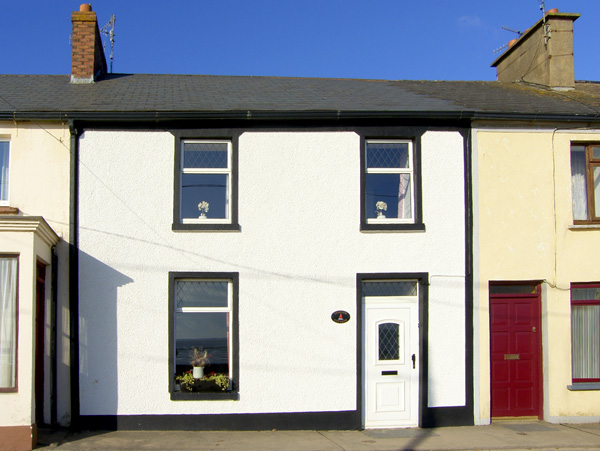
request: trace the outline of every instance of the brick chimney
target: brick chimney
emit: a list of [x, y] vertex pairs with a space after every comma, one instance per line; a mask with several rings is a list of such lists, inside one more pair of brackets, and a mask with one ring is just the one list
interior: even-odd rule
[[79, 11], [74, 11], [71, 16], [72, 26], [72, 56], [71, 83], [92, 83], [100, 78], [107, 73], [107, 66], [97, 22], [96, 13], [92, 11], [91, 5], [87, 4], [81, 4]]
[[574, 89], [573, 23], [581, 15], [569, 13], [559, 13], [557, 9], [550, 9], [545, 16], [529, 29], [499, 57], [492, 63], [491, 67], [497, 67], [497, 81], [502, 82], [527, 82], [546, 86], [555, 89]]

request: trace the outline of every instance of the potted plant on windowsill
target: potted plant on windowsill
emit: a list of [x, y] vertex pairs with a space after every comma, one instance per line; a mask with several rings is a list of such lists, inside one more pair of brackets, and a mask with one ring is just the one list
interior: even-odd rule
[[193, 368], [193, 377], [196, 379], [200, 379], [204, 378], [204, 368], [210, 361], [210, 356], [207, 350], [201, 347], [194, 347], [190, 352], [190, 362]]
[[386, 218], [385, 214], [382, 212], [387, 211], [387, 206], [386, 202], [382, 201], [378, 201], [376, 204], [376, 209], [377, 219], [382, 219]]
[[199, 208], [200, 214], [199, 219], [206, 219], [207, 217], [207, 215], [206, 215], [209, 210], [209, 202], [205, 201], [201, 201], [198, 205], [198, 210]]
[[206, 376], [200, 379], [194, 378], [192, 371], [187, 371], [181, 375], [176, 376], [176, 380], [180, 385], [182, 391], [193, 392], [221, 392], [226, 391], [229, 386], [229, 378], [226, 374], [212, 372]]

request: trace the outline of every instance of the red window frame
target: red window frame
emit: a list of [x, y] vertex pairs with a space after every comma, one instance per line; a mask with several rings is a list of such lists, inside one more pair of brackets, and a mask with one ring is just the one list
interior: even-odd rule
[[[600, 307], [600, 299], [580, 300], [573, 300], [573, 290], [580, 288], [600, 288], [600, 282], [594, 282], [590, 283], [572, 283], [570, 292], [571, 310], [573, 306], [592, 305]], [[598, 378], [572, 378], [572, 383], [595, 383], [600, 382], [600, 377]]]

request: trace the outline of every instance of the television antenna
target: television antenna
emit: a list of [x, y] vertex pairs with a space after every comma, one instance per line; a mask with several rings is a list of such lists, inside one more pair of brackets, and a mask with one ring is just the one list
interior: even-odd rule
[[[549, 27], [546, 21], [545, 0], [538, 0], [540, 4], [540, 10], [542, 11], [543, 29], [543, 34], [545, 45], [547, 45], [550, 38], [551, 33]], [[524, 33], [519, 30], [515, 30], [504, 26], [500, 27], [504, 30], [518, 34], [519, 39]], [[494, 55], [495, 54], [509, 47], [509, 44], [506, 44], [493, 50]]]
[[[517, 37], [521, 37], [523, 33], [521, 31], [515, 30], [504, 26], [500, 27], [504, 30], [515, 33], [519, 36]], [[507, 43], [502, 46], [495, 49], [493, 51], [494, 54], [498, 53], [509, 47], [509, 44]]]
[[546, 21], [545, 0], [539, 0], [540, 4], [540, 9], [542, 12], [543, 28], [543, 32], [544, 42], [547, 47], [548, 42], [550, 38], [551, 34], [549, 26]]
[[114, 39], [115, 19], [116, 21], [115, 15], [111, 15], [111, 17], [109, 21], [100, 31], [101, 34], [109, 38], [111, 50], [110, 55], [110, 73], [114, 72], [113, 71], [114, 51]]

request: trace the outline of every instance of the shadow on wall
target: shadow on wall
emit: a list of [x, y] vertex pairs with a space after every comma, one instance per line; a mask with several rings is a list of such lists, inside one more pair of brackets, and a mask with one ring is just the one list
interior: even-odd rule
[[117, 289], [134, 281], [83, 251], [79, 251], [79, 276], [80, 280], [79, 293], [79, 360], [80, 408], [81, 415], [116, 414], [118, 406], [117, 341]]

